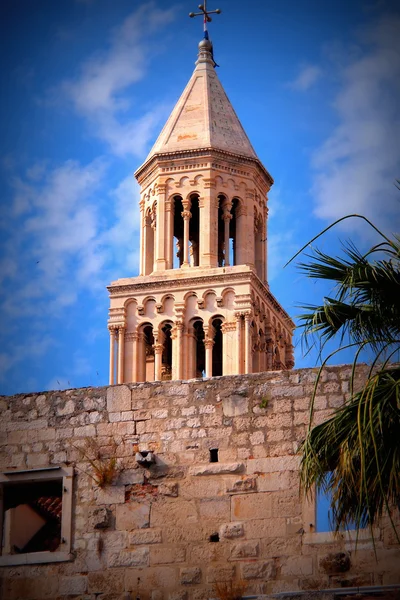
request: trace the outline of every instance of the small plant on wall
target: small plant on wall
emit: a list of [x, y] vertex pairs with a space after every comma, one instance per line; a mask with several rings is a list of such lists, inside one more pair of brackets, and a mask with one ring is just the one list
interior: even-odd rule
[[105, 456], [96, 440], [92, 438], [86, 438], [83, 447], [73, 446], [80, 454], [83, 460], [88, 462], [91, 468], [91, 472], [82, 469], [88, 476], [92, 478], [98, 487], [103, 488], [114, 483], [122, 468], [115, 455], [116, 453], [117, 445], [115, 441], [114, 441], [109, 445], [108, 456]]
[[239, 580], [235, 581], [231, 580], [226, 582], [215, 582], [215, 591], [216, 597], [220, 600], [241, 600], [245, 591], [246, 591], [247, 585], [243, 580]]

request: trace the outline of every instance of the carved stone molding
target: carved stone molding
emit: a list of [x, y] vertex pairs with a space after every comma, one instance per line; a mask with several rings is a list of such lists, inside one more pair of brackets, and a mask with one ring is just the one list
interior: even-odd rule
[[236, 331], [237, 327], [237, 325], [236, 321], [232, 321], [228, 322], [225, 321], [222, 325], [221, 327], [222, 333], [226, 333]]

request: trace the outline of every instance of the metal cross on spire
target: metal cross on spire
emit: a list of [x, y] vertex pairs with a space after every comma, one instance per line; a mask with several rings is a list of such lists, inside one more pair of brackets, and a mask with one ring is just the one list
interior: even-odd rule
[[197, 13], [192, 13], [194, 12], [189, 13], [189, 17], [203, 16], [204, 38], [208, 40], [209, 38], [208, 34], [207, 23], [212, 21], [211, 17], [208, 15], [213, 14], [220, 14], [222, 10], [218, 9], [212, 11], [208, 11], [206, 5], [206, 0], [204, 0], [204, 4], [199, 5], [198, 8], [199, 8], [201, 12]]

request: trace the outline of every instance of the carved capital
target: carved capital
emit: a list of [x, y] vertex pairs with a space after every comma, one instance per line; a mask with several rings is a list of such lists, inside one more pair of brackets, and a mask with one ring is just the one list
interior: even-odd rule
[[214, 345], [214, 340], [207, 338], [208, 339], [204, 339], [204, 344], [206, 349], [209, 349], [213, 347]]
[[155, 305], [156, 311], [159, 315], [160, 314], [163, 312], [163, 305], [160, 303], [158, 303]]
[[144, 306], [142, 305], [138, 305], [137, 308], [138, 314], [139, 316], [143, 316], [145, 311]]
[[157, 343], [158, 344], [154, 344], [153, 347], [155, 354], [162, 354], [163, 350], [163, 344]]
[[216, 297], [217, 308], [218, 307], [223, 307], [223, 297]]
[[184, 210], [181, 214], [184, 220], [190, 220], [192, 213], [188, 210]]

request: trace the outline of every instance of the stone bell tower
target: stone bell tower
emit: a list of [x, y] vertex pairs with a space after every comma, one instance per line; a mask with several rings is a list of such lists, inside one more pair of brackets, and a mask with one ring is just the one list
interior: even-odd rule
[[110, 384], [128, 382], [205, 377], [293, 368], [292, 343], [293, 322], [271, 293], [267, 281], [267, 194], [274, 181], [258, 158], [216, 74], [212, 45], [207, 36], [200, 43], [196, 68], [145, 162], [135, 173], [141, 189], [140, 276], [118, 279], [108, 287], [111, 302], [108, 326], [110, 333]]

